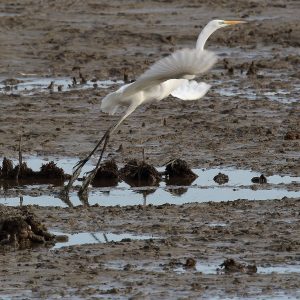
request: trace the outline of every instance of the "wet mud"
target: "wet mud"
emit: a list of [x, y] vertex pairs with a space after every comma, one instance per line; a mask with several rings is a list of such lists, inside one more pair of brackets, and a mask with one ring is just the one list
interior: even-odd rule
[[[170, 97], [160, 102], [142, 106], [134, 112], [111, 138], [102, 167], [90, 190], [89, 207], [79, 201], [72, 207], [61, 206], [57, 199], [60, 189], [47, 180], [63, 182], [70, 171], [64, 173], [51, 162], [41, 169], [34, 170], [24, 161], [19, 168], [8, 160], [1, 166], [1, 206], [1, 244], [0, 297], [11, 299], [38, 298], [171, 299], [179, 298], [196, 299], [253, 298], [258, 299], [299, 298], [299, 181], [284, 183], [271, 175], [300, 176], [299, 101], [300, 97], [299, 22], [299, 1], [191, 1], [109, 1], [17, 1], [3, 0], [0, 4], [0, 157], [18, 158], [18, 139], [22, 135], [22, 151], [30, 156], [84, 158], [104, 133], [121, 115], [109, 116], [100, 111], [100, 101], [106, 94], [135, 79], [153, 62], [177, 49], [194, 46], [200, 30], [212, 18], [247, 20], [247, 24], [219, 30], [207, 41], [207, 48], [219, 54], [219, 61], [213, 69], [199, 79], [213, 86], [202, 101], [180, 101]], [[70, 234], [88, 232], [131, 233], [155, 237], [147, 240], [128, 239], [49, 249], [45, 246], [51, 241], [43, 224], [50, 230]], [[208, 178], [189, 176], [179, 187], [170, 174], [161, 182], [161, 173], [150, 166], [162, 167], [180, 157], [191, 169], [219, 169]], [[25, 202], [26, 197], [45, 196], [44, 206], [38, 201], [28, 203], [38, 225], [28, 219], [24, 209], [8, 207], [9, 196]], [[233, 184], [228, 198], [228, 185], [236, 179], [222, 167], [256, 171], [255, 179], [247, 178], [247, 189], [240, 188], [244, 183]], [[152, 189], [136, 190], [132, 178], [139, 181], [142, 174], [153, 185]], [[218, 201], [214, 201], [212, 194], [206, 193], [203, 185], [218, 185]], [[126, 177], [131, 188], [127, 197], [118, 187]], [[31, 249], [19, 247], [24, 239], [26, 247], [37, 242], [41, 247]], [[46, 184], [32, 187], [32, 176], [34, 181], [44, 179]], [[112, 181], [116, 189], [100, 190], [107, 185], [107, 180]], [[116, 167], [131, 162], [120, 174]], [[135, 201], [137, 195], [144, 197], [144, 202]], [[213, 272], [206, 273], [205, 266], [211, 266]], [[222, 262], [224, 271], [216, 273]], [[248, 201], [256, 191], [259, 195]], [[78, 181], [72, 192], [78, 191]], [[265, 190], [273, 193], [259, 194]], [[17, 173], [19, 182], [14, 182]]]

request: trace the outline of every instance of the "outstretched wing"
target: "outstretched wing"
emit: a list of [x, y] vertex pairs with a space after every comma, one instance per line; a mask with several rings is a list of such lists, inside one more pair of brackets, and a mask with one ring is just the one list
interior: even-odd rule
[[198, 83], [198, 82], [194, 80], [188, 81], [190, 80], [185, 80], [178, 88], [172, 91], [171, 95], [178, 98], [182, 100], [196, 100], [201, 98], [207, 93], [211, 86], [212, 85], [206, 84], [208, 83], [202, 82]]
[[199, 51], [199, 49], [183, 49], [177, 51], [170, 55], [158, 61], [154, 64], [144, 73], [131, 85], [127, 87], [124, 91], [124, 96], [128, 96], [141, 90], [149, 88], [155, 85], [170, 79], [175, 79], [186, 78], [184, 77], [192, 75], [196, 76], [209, 70], [214, 64], [217, 60], [217, 56], [213, 52], [205, 50]]

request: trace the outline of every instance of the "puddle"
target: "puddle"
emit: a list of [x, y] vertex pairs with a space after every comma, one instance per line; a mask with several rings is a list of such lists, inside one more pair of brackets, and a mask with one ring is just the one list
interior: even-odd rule
[[14, 78], [21, 82], [11, 85], [9, 84], [5, 85], [4, 82], [7, 78], [0, 77], [0, 93], [7, 94], [12, 94], [33, 95], [37, 93], [46, 92], [50, 91], [49, 87], [52, 81], [54, 83], [52, 91], [57, 93], [60, 88], [62, 92], [67, 91], [79, 89], [101, 88], [104, 89], [116, 84], [123, 84], [123, 81], [119, 80], [118, 81], [106, 80], [102, 80], [92, 81], [88, 80], [85, 84], [79, 84], [73, 85], [72, 78], [68, 77], [22, 77]]
[[49, 231], [53, 234], [56, 235], [63, 235], [68, 237], [68, 241], [64, 242], [60, 242], [56, 243], [54, 247], [50, 248], [53, 249], [58, 249], [64, 247], [72, 246], [77, 245], [94, 244], [103, 243], [116, 242], [120, 242], [123, 240], [144, 240], [156, 238], [158, 237], [147, 236], [145, 235], [136, 235], [128, 233], [119, 234], [94, 232], [96, 233], [88, 232], [87, 232], [72, 234], [68, 234], [60, 232], [53, 231]]
[[[230, 168], [212, 168], [208, 169], [193, 169], [193, 172], [199, 176], [192, 182], [192, 186], [205, 187], [216, 186], [220, 186], [220, 185], [213, 180], [213, 177], [219, 173], [219, 172], [223, 173], [229, 177], [229, 181], [221, 186], [227, 186], [235, 187], [244, 186], [249, 186], [253, 185], [250, 179], [261, 175], [261, 173], [255, 171], [249, 170], [245, 170]], [[49, 163], [47, 162], [53, 161], [58, 167], [63, 169], [66, 174], [72, 174], [73, 166], [78, 162], [78, 158], [63, 158], [49, 157], [45, 158], [37, 157], [28, 157], [24, 156], [22, 161], [26, 162], [28, 167], [35, 171], [39, 171], [42, 164]], [[289, 184], [295, 182], [300, 183], [300, 177], [284, 175], [274, 175], [272, 176], [268, 176], [267, 179], [269, 184]], [[93, 163], [88, 162], [82, 169], [81, 176], [85, 173], [91, 171], [94, 167]], [[120, 187], [128, 187], [128, 184], [122, 183], [117, 186]], [[165, 182], [161, 182], [160, 187], [165, 187], [167, 186]], [[159, 171], [164, 171], [164, 167], [160, 167], [156, 169]], [[13, 159], [14, 165], [19, 164], [17, 160]]]
[[274, 266], [262, 267], [258, 267], [257, 273], [262, 274], [268, 274], [277, 273], [281, 274], [294, 273], [300, 273], [300, 265], [286, 265], [282, 266]]
[[[238, 199], [257, 200], [282, 199], [283, 197], [296, 198], [300, 198], [300, 191], [287, 190], [274, 187], [268, 189], [268, 185], [260, 185], [252, 183], [251, 179], [260, 175], [260, 173], [249, 170], [242, 170], [230, 168], [223, 169], [215, 168], [210, 169], [192, 169], [199, 177], [190, 185], [168, 185], [166, 181], [161, 181], [159, 186], [155, 187], [132, 187], [124, 182], [119, 182], [116, 186], [106, 187], [100, 187], [96, 185], [91, 188], [87, 202], [81, 202], [76, 192], [70, 193], [70, 198], [64, 201], [57, 196], [42, 195], [34, 196], [23, 195], [22, 200], [22, 205], [58, 206], [62, 207], [83, 205], [117, 206], [138, 205], [161, 205], [166, 203], [180, 205], [185, 203], [202, 202], [210, 202], [233, 201]], [[71, 174], [73, 167], [78, 160], [74, 158], [50, 158], [44, 161], [40, 158], [32, 157], [23, 160], [35, 171], [38, 171], [42, 163], [46, 163], [52, 160], [67, 173]], [[283, 184], [300, 183], [300, 177], [274, 175], [267, 177], [268, 183], [274, 185]], [[20, 197], [12, 198], [0, 198], [0, 204], [11, 206], [16, 206], [20, 205]], [[213, 179], [220, 171], [230, 177], [228, 182], [222, 185], [217, 184]], [[93, 164], [86, 164], [82, 173], [87, 172], [93, 169]], [[38, 193], [42, 193], [42, 185], [34, 186], [38, 189]], [[27, 185], [23, 189], [27, 190], [33, 186]], [[74, 183], [78, 185], [82, 183], [78, 181]], [[225, 226], [216, 224], [210, 226]], [[162, 172], [165, 168], [158, 168]], [[18, 192], [22, 195], [22, 189]], [[7, 187], [2, 183], [5, 188]]]
[[[214, 274], [214, 275], [220, 273], [220, 274], [224, 273], [222, 269], [220, 269], [220, 266], [221, 262], [218, 264], [212, 264], [196, 263], [195, 269], [191, 268], [187, 269], [183, 267], [179, 267], [174, 269], [175, 272], [179, 273], [190, 272], [190, 271], [195, 272], [200, 272], [207, 275]], [[257, 267], [257, 273], [255, 274], [270, 274], [274, 273], [281, 274], [296, 273], [300, 273], [300, 265], [285, 265], [283, 266], [279, 266]]]
[[275, 92], [267, 90], [265, 91], [261, 89], [258, 91], [254, 89], [247, 87], [239, 88], [234, 86], [233, 84], [229, 86], [224, 86], [224, 82], [216, 82], [215, 92], [219, 94], [220, 96], [225, 97], [242, 97], [248, 100], [257, 100], [263, 98], [272, 101], [277, 101], [283, 103], [289, 104], [290, 103], [294, 103], [298, 102], [298, 97], [295, 97], [294, 93], [296, 92], [296, 89], [293, 89], [292, 92], [287, 90], [279, 89]]
[[[186, 268], [183, 266], [172, 268], [172, 266], [165, 265], [158, 261], [146, 262], [137, 262], [136, 260], [132, 266], [133, 269], [138, 270], [148, 271], [155, 272], [160, 272], [173, 271], [176, 273], [181, 274], [187, 272], [200, 272], [206, 275], [211, 275], [224, 274], [224, 271], [220, 267], [221, 261], [218, 263], [213, 263], [197, 262], [194, 268]], [[270, 274], [275, 273], [279, 274], [300, 273], [300, 265], [286, 265], [282, 266], [257, 267], [257, 274]], [[105, 266], [110, 269], [117, 270], [123, 270], [126, 265], [128, 265], [128, 261], [111, 261], [106, 263], [105, 262]]]
[[[168, 189], [157, 188], [152, 194], [147, 194], [152, 187], [145, 188], [144, 192], [138, 189], [133, 189], [128, 186], [125, 188], [113, 188], [109, 190], [102, 189], [92, 190], [89, 195], [88, 202], [82, 202], [76, 193], [71, 193], [69, 200], [63, 200], [54, 196], [23, 196], [22, 205], [56, 206], [63, 207], [83, 205], [117, 206], [140, 205], [162, 205], [166, 203], [180, 205], [187, 203], [196, 203], [213, 202], [232, 201], [240, 199], [255, 200], [283, 199], [283, 197], [296, 198], [300, 198], [300, 192], [289, 191], [277, 189], [269, 190], [252, 190], [248, 188], [235, 189], [229, 188], [201, 188], [194, 186], [188, 188], [184, 188], [185, 193], [174, 193], [175, 187], [171, 191]], [[20, 206], [20, 197], [13, 197], [11, 198], [0, 198], [0, 204], [11, 206]], [[180, 186], [175, 189], [181, 191]]]
[[[190, 185], [168, 185], [166, 181], [161, 181], [159, 186], [133, 187], [122, 181], [115, 186], [105, 187], [96, 184], [91, 188], [88, 199], [88, 203], [80, 200], [76, 192], [70, 193], [69, 199], [60, 199], [58, 195], [44, 195], [30, 196], [25, 194], [33, 185], [23, 185], [23, 192], [18, 185], [13, 187], [21, 190], [18, 193], [22, 196], [22, 205], [58, 206], [62, 207], [83, 205], [92, 205], [109, 206], [144, 205], [148, 204], [157, 205], [161, 205], [167, 203], [180, 205], [185, 203], [202, 202], [210, 202], [233, 201], [238, 199], [257, 200], [280, 199], [284, 197], [295, 198], [300, 197], [300, 191], [287, 190], [280, 188], [274, 188], [274, 185], [295, 183], [300, 183], [300, 177], [274, 175], [267, 177], [268, 183], [273, 185], [272, 188], [267, 189], [269, 185], [258, 185], [251, 182], [251, 178], [260, 176], [260, 173], [249, 170], [242, 170], [230, 168], [221, 169], [217, 168], [210, 169], [192, 169], [199, 177]], [[29, 167], [38, 172], [41, 165], [52, 160], [68, 174], [72, 174], [72, 169], [78, 160], [74, 158], [50, 158], [46, 160], [35, 157], [23, 158]], [[20, 205], [20, 197], [14, 197], [12, 198], [0, 198], [0, 204], [11, 206], [16, 206]], [[220, 185], [213, 180], [214, 176], [220, 172], [230, 177], [227, 183]], [[43, 188], [48, 190], [49, 183], [46, 185], [35, 185], [38, 193], [42, 194]], [[93, 169], [93, 164], [86, 164], [81, 175]], [[9, 187], [2, 181], [3, 189], [7, 189]], [[82, 183], [78, 181], [74, 185], [79, 185]], [[165, 168], [158, 168], [162, 172]], [[215, 226], [225, 226], [216, 224]]]

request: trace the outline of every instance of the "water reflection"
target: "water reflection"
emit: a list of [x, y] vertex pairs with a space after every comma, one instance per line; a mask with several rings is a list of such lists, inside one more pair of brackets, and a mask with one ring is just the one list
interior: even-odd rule
[[[75, 191], [67, 195], [62, 194], [50, 196], [44, 195], [36, 197], [25, 196], [26, 188], [20, 189], [20, 193], [23, 197], [23, 205], [27, 205], [32, 204], [44, 206], [62, 206], [60, 207], [83, 205], [88, 206], [92, 205], [111, 206], [119, 205], [123, 206], [130, 205], [148, 205], [146, 204], [161, 205], [167, 203], [180, 205], [181, 204], [191, 202], [206, 202], [233, 201], [239, 199], [256, 200], [279, 199], [285, 197], [296, 198], [300, 198], [300, 191], [287, 190], [274, 186], [278, 184], [289, 184], [293, 182], [300, 183], [300, 177], [284, 176], [276, 175], [267, 177], [268, 184], [260, 185], [251, 182], [251, 178], [262, 175], [260, 173], [249, 170], [244, 170], [229, 168], [213, 168], [211, 169], [192, 169], [198, 176], [195, 180], [185, 181], [172, 180], [165, 178], [155, 186], [142, 186], [146, 183], [141, 182], [107, 181], [97, 181], [93, 182], [89, 195], [79, 198]], [[72, 168], [78, 159], [72, 158], [63, 159], [59, 158], [51, 158], [59, 167], [63, 168], [66, 173], [71, 173]], [[28, 158], [26, 161], [29, 167], [37, 171], [45, 161], [38, 158]], [[212, 179], [220, 172], [221, 172], [229, 177], [229, 181], [221, 186]], [[0, 204], [19, 206], [19, 198], [1, 198]], [[7, 183], [0, 180], [0, 185], [4, 191], [16, 187], [15, 183]], [[87, 164], [82, 172], [88, 172], [93, 168], [93, 164]], [[45, 184], [57, 185], [62, 185], [63, 182], [57, 181]], [[45, 191], [45, 187], [35, 187], [41, 190], [40, 194]], [[28, 185], [24, 181], [20, 184]], [[40, 180], [37, 184], [44, 184]], [[164, 171], [160, 167], [158, 171]], [[74, 184], [81, 184], [80, 181]]]
[[153, 236], [145, 235], [138, 235], [127, 233], [118, 234], [99, 232], [87, 232], [72, 234], [65, 233], [53, 231], [49, 231], [54, 235], [66, 237], [63, 242], [60, 242], [61, 238], [57, 239], [59, 240], [52, 249], [56, 249], [69, 246], [77, 245], [92, 244], [103, 243], [114, 242], [118, 242], [134, 240], [140, 240], [153, 239]]

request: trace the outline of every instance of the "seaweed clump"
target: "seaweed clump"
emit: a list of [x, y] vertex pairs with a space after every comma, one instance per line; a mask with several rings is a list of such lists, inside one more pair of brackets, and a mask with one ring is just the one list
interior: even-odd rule
[[123, 180], [132, 186], [158, 185], [159, 181], [161, 180], [161, 176], [159, 172], [151, 165], [143, 161], [139, 161], [135, 159], [133, 159], [128, 162], [120, 171], [120, 175]]

